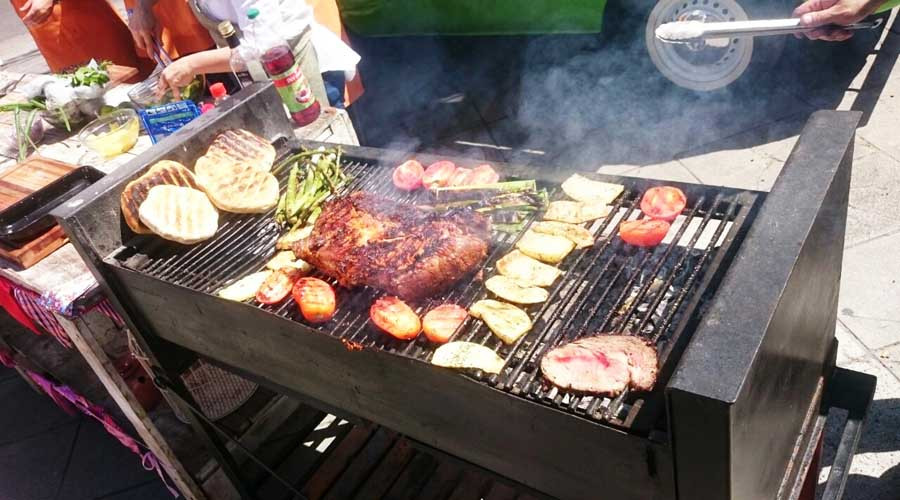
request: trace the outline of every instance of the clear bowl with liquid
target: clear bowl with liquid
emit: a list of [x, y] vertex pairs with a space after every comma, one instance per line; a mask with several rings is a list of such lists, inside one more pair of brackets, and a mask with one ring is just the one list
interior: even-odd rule
[[112, 158], [130, 150], [136, 144], [140, 131], [140, 124], [137, 112], [131, 109], [121, 109], [100, 117], [85, 126], [79, 134], [79, 140], [87, 147], [104, 158]]

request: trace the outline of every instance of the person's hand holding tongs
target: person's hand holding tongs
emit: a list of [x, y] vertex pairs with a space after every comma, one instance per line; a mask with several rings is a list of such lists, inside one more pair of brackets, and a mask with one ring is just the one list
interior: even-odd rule
[[[806, 27], [816, 27], [832, 25], [846, 26], [855, 24], [872, 14], [882, 4], [884, 0], [808, 0], [795, 9], [794, 16], [800, 17], [800, 25]], [[852, 35], [852, 31], [829, 26], [830, 27], [808, 31], [802, 34], [811, 39], [834, 41], [843, 41], [849, 39]]]

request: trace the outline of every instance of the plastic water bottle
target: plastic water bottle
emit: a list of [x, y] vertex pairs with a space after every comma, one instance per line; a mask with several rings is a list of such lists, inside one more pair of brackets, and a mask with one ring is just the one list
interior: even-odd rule
[[230, 66], [241, 89], [254, 81], [249, 72], [243, 53], [240, 41], [231, 22], [226, 20], [218, 24], [217, 28], [220, 34], [225, 40], [227, 44], [231, 49]]

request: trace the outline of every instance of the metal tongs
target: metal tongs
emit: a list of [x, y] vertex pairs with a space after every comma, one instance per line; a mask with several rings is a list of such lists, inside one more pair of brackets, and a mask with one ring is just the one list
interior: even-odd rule
[[794, 34], [799, 33], [804, 33], [819, 29], [830, 29], [853, 30], [874, 29], [880, 26], [884, 20], [880, 18], [870, 22], [862, 22], [844, 26], [834, 25], [828, 25], [815, 27], [801, 26], [799, 18], [786, 19], [721, 22], [704, 22], [695, 20], [664, 23], [656, 29], [655, 34], [658, 39], [670, 43], [687, 43], [704, 39], [747, 37]]

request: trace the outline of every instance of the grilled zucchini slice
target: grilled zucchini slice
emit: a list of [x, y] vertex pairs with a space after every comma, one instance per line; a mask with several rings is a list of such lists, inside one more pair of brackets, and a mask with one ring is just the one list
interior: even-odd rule
[[533, 325], [526, 312], [514, 305], [490, 299], [486, 299], [477, 302], [470, 307], [469, 312], [472, 316], [484, 321], [492, 332], [506, 344], [513, 344], [530, 330]]

